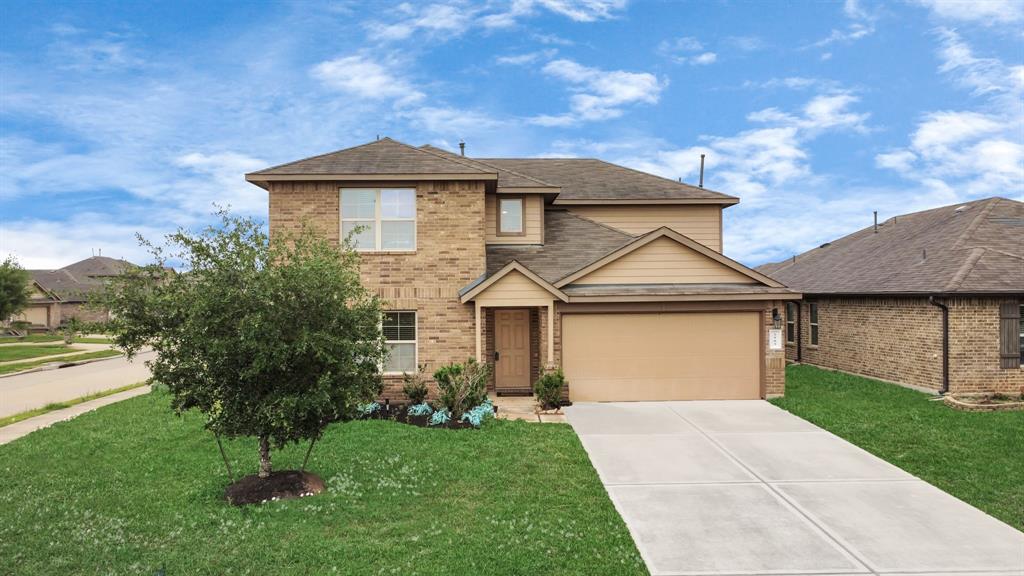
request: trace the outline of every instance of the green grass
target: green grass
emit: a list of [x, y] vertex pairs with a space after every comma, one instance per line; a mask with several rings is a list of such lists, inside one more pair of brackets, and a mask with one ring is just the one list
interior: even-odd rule
[[68, 408], [81, 403], [111, 395], [136, 388], [148, 384], [144, 381], [117, 388], [94, 393], [67, 401], [52, 403], [48, 404], [44, 407], [0, 418], [0, 428], [8, 425], [53, 411]]
[[[53, 362], [69, 362], [117, 356], [121, 355], [120, 351], [110, 349], [76, 354], [63, 355], [56, 358], [50, 358], [32, 361], [4, 365], [0, 365], [0, 375], [13, 373], [37, 367]], [[0, 381], [0, 387], [2, 387], [2, 381]]]
[[[220, 498], [228, 479], [211, 433], [203, 431], [201, 415], [173, 416], [167, 393], [155, 392], [99, 409], [0, 447], [0, 574], [153, 574], [165, 564], [167, 574], [366, 574], [435, 575], [460, 574], [647, 574], [643, 563], [572, 429], [568, 425], [491, 421], [480, 430], [436, 430], [380, 421], [333, 425], [315, 448], [308, 468], [323, 477], [329, 489], [317, 496], [238, 509], [225, 504]], [[256, 442], [245, 438], [225, 445], [236, 471], [255, 473]], [[307, 446], [299, 445], [273, 454], [275, 469], [298, 468]]]
[[1019, 529], [1024, 530], [1024, 412], [963, 412], [948, 407], [931, 395], [866, 378], [800, 365], [787, 368], [786, 396], [771, 402], [853, 443]]
[[60, 345], [45, 345], [35, 346], [31, 345], [19, 346], [0, 346], [0, 362], [28, 359], [43, 356], [74, 352], [80, 350], [62, 344]]
[[[55, 342], [63, 341], [63, 336], [51, 334], [33, 334], [23, 337], [14, 337], [6, 336], [0, 337], [0, 345], [11, 343], [32, 342], [36, 343]], [[97, 343], [104, 344], [113, 342], [110, 338], [101, 336], [93, 337], [74, 337], [73, 343]]]

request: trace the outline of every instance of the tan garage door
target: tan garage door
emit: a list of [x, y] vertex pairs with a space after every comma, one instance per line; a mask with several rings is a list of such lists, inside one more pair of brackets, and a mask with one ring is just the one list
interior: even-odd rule
[[562, 318], [563, 346], [563, 366], [573, 401], [618, 401], [720, 399], [756, 399], [760, 397], [759, 372], [759, 314], [752, 312], [691, 313], [565, 314]]
[[19, 320], [30, 322], [33, 326], [48, 326], [48, 306], [28, 306], [19, 316]]

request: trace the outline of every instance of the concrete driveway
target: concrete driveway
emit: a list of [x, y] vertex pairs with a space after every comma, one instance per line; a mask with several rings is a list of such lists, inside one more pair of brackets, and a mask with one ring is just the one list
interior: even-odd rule
[[653, 575], [884, 574], [1004, 576], [1024, 574], [1024, 534], [814, 425], [762, 401], [685, 402], [576, 404], [565, 411]]

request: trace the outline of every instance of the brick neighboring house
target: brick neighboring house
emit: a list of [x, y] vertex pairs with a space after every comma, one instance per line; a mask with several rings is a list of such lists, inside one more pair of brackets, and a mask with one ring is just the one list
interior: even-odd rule
[[270, 235], [296, 230], [306, 221], [336, 244], [351, 233], [361, 256], [362, 280], [387, 302], [383, 328], [392, 354], [385, 369], [386, 397], [401, 397], [401, 374], [425, 363], [430, 373], [442, 364], [478, 357], [495, 367], [490, 389], [499, 394], [529, 394], [534, 380], [546, 370], [562, 366], [570, 384], [565, 392], [572, 400], [638, 400], [708, 398], [757, 398], [784, 393], [784, 351], [768, 349], [768, 328], [781, 321], [781, 306], [799, 294], [721, 254], [722, 211], [739, 199], [593, 159], [549, 159], [469, 158], [430, 146], [414, 147], [386, 138], [367, 144], [250, 173], [245, 179], [269, 191]]
[[1017, 393], [1024, 391], [1024, 329], [1021, 318], [1024, 307], [1024, 203], [1003, 198], [990, 198], [890, 218], [876, 228], [867, 228], [785, 261], [761, 266], [758, 270], [805, 294], [802, 302], [788, 305], [786, 338], [788, 359], [942, 392], [1000, 392]]
[[72, 318], [88, 322], [101, 322], [109, 319], [109, 314], [106, 310], [96, 309], [88, 306], [89, 300], [103, 289], [110, 277], [119, 275], [126, 267], [135, 266], [127, 261], [101, 256], [94, 256], [55, 270], [28, 270], [33, 284], [29, 304], [23, 312], [11, 319], [29, 322], [32, 330], [54, 330]]

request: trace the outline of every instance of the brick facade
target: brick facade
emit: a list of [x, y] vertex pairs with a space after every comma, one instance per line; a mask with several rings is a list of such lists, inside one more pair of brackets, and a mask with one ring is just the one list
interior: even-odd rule
[[[484, 213], [484, 183], [476, 181], [426, 181], [416, 183], [417, 245], [415, 252], [365, 252], [361, 254], [361, 276], [364, 284], [381, 295], [387, 309], [417, 311], [418, 362], [426, 365], [429, 374], [445, 363], [462, 362], [475, 355], [475, 313], [472, 304], [460, 304], [457, 291], [485, 272]], [[332, 242], [340, 243], [339, 182], [274, 182], [270, 191], [270, 234], [299, 229], [304, 221], [310, 222]], [[385, 398], [404, 400], [401, 377], [385, 377]], [[375, 187], [397, 184], [373, 183]]]
[[[821, 297], [808, 298], [801, 303], [799, 320], [800, 361], [811, 364], [932, 390], [940, 390], [942, 383], [942, 337], [941, 310], [922, 297]], [[999, 303], [1006, 300], [997, 298], [940, 298], [949, 308], [950, 392], [991, 391], [1020, 392], [1024, 385], [1024, 371], [999, 369]], [[809, 304], [812, 300], [818, 303], [819, 346], [810, 345]], [[787, 343], [786, 358], [797, 362], [797, 345]]]

